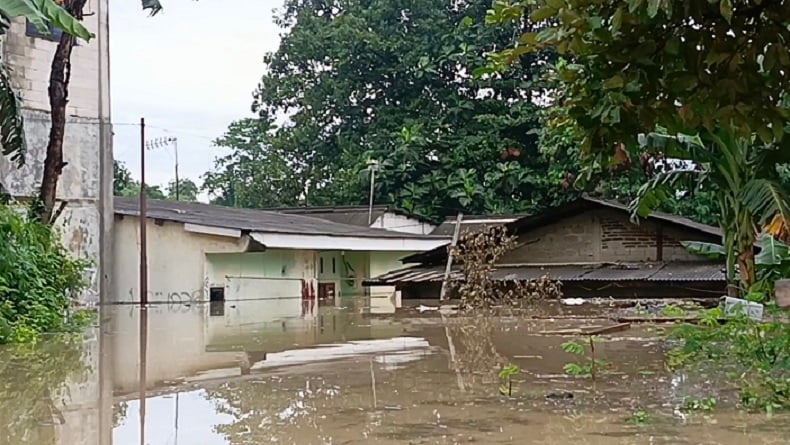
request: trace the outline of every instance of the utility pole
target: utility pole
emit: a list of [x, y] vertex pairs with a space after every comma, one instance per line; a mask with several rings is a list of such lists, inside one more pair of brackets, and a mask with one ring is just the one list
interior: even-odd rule
[[140, 281], [139, 286], [141, 310], [145, 310], [147, 303], [148, 282], [147, 269], [147, 248], [146, 225], [147, 220], [145, 170], [145, 153], [146, 149], [145, 138], [145, 121], [142, 117], [140, 120], [140, 145], [141, 167], [141, 176], [139, 202], [140, 241], [140, 266], [139, 277]]
[[367, 164], [370, 174], [369, 210], [368, 227], [372, 224], [374, 197], [375, 179], [375, 174], [378, 169], [378, 161], [374, 160], [369, 160]]
[[176, 201], [180, 201], [180, 190], [179, 171], [179, 167], [177, 143], [177, 137], [171, 137], [167, 138], [165, 137], [161, 137], [146, 142], [146, 147], [150, 150], [157, 148], [161, 148], [166, 146], [172, 143], [174, 148], [175, 166], [175, 195]]

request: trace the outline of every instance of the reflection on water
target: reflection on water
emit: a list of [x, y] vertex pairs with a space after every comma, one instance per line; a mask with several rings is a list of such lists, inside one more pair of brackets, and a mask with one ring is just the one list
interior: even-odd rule
[[[679, 379], [663, 371], [663, 342], [645, 325], [612, 335], [595, 349], [597, 354], [613, 363], [613, 369], [593, 386], [589, 380], [563, 376], [562, 366], [573, 359], [559, 346], [569, 338], [555, 334], [558, 330], [599, 323], [595, 320], [535, 319], [521, 314], [473, 315], [405, 311], [390, 315], [369, 315], [363, 305], [351, 304], [346, 308], [320, 307], [287, 314], [268, 299], [206, 305], [113, 306], [104, 308], [102, 329], [90, 330], [82, 337], [54, 337], [34, 346], [0, 349], [0, 424], [0, 444], [206, 444], [210, 445], [379, 443], [388, 444], [514, 443], [523, 444], [772, 444], [787, 443], [790, 417], [742, 414], [727, 404], [727, 393], [716, 394], [723, 401], [716, 415], [680, 415], [676, 409], [683, 396], [701, 390], [693, 379]], [[524, 370], [515, 380], [513, 398], [501, 397], [496, 372], [510, 361]], [[651, 416], [647, 425], [630, 425], [623, 421], [639, 408]]]

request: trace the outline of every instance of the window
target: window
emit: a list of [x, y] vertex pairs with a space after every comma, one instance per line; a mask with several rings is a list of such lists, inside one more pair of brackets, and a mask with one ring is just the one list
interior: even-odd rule
[[319, 257], [319, 273], [322, 274], [324, 273], [324, 261], [323, 257]]
[[332, 273], [335, 274], [336, 274], [336, 260], [334, 256], [332, 259]]

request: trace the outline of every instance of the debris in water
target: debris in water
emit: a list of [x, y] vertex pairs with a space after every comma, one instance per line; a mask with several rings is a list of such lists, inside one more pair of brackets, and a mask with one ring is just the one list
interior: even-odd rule
[[566, 298], [568, 299], [563, 299], [562, 298], [561, 303], [567, 305], [581, 305], [585, 303], [584, 299], [580, 298]]
[[556, 392], [554, 393], [550, 393], [546, 395], [546, 398], [550, 400], [566, 400], [573, 399], [573, 393], [569, 392]]
[[428, 311], [435, 311], [439, 310], [439, 307], [431, 307], [420, 304], [416, 309], [420, 313]]

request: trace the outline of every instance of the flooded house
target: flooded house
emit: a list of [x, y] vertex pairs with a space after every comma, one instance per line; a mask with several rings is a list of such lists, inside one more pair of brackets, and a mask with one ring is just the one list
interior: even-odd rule
[[[399, 293], [392, 287], [369, 289], [362, 285], [363, 280], [399, 268], [401, 257], [433, 249], [446, 243], [449, 238], [360, 227], [302, 215], [183, 202], [149, 200], [147, 206], [148, 302], [181, 304], [262, 299], [268, 300], [266, 313], [298, 314], [315, 299], [320, 305], [333, 305], [347, 297], [368, 296], [372, 312], [399, 306]], [[114, 302], [140, 302], [138, 282], [140, 233], [139, 204], [137, 198], [115, 198]]]
[[[719, 297], [726, 291], [725, 265], [690, 253], [681, 245], [681, 241], [721, 242], [720, 229], [680, 217], [656, 212], [636, 224], [631, 219], [627, 207], [619, 203], [584, 196], [576, 201], [504, 223], [509, 232], [518, 237], [517, 247], [502, 256], [496, 263], [492, 272], [492, 279], [500, 281], [525, 281], [547, 276], [562, 283], [563, 294], [567, 297], [660, 298], [690, 298]], [[364, 283], [370, 286], [394, 286], [401, 291], [404, 299], [438, 299], [447, 261], [447, 244], [429, 251], [405, 257], [403, 261], [407, 267], [377, 276]], [[452, 268], [452, 278], [462, 279], [462, 264]]]

